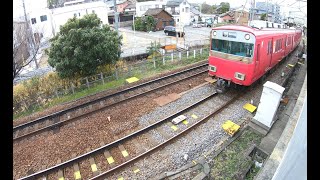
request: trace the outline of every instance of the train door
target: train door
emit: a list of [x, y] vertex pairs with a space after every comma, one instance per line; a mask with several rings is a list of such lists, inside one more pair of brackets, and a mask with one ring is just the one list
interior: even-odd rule
[[268, 44], [267, 49], [267, 59], [265, 68], [265, 72], [269, 70], [271, 68], [271, 64], [273, 49], [273, 39], [274, 38], [270, 39], [266, 42], [268, 42], [267, 46]]
[[257, 52], [255, 60], [254, 74], [254, 78], [253, 81], [255, 81], [257, 77], [261, 74], [261, 68], [263, 64], [261, 62], [261, 45], [259, 44], [257, 44]]

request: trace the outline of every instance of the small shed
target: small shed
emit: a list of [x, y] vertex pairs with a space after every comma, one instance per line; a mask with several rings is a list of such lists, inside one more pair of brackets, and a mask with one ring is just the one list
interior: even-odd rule
[[172, 15], [163, 9], [161, 8], [151, 8], [147, 10], [144, 15], [147, 16], [153, 16], [157, 23], [155, 29], [158, 30], [163, 30], [165, 26], [174, 26], [174, 19]]

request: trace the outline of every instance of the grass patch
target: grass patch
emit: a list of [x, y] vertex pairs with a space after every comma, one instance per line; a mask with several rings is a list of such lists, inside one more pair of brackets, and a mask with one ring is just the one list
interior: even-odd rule
[[213, 165], [211, 169], [210, 175], [215, 179], [228, 180], [236, 179], [236, 176], [247, 168], [251, 165], [252, 161], [246, 157], [246, 153], [250, 147], [254, 144], [259, 144], [262, 138], [262, 136], [257, 134], [250, 130], [245, 130], [241, 136], [239, 137], [222, 151], [218, 156], [214, 158]]

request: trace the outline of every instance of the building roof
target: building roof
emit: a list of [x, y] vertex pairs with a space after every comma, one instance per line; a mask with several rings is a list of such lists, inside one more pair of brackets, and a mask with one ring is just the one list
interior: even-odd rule
[[230, 17], [234, 17], [234, 11], [229, 11], [224, 13], [223, 13], [219, 15], [219, 17], [223, 17], [229, 15]]
[[198, 15], [201, 13], [195, 8], [193, 7], [192, 6], [191, 11], [192, 13]]
[[67, 12], [80, 10], [85, 9], [100, 7], [103, 7], [107, 9], [107, 5], [104, 2], [100, 1], [95, 1], [97, 2], [93, 2], [80, 4], [69, 6], [61, 7], [52, 9], [54, 15], [55, 14], [59, 14]]
[[161, 12], [163, 11], [168, 14], [168, 15], [172, 17], [172, 15], [163, 9], [161, 8], [149, 8], [144, 14], [144, 15], [148, 15], [153, 16], [157, 15]]
[[184, 0], [168, 0], [166, 6], [171, 7], [175, 7], [180, 5], [183, 1]]
[[132, 8], [136, 8], [136, 4], [134, 3], [132, 3], [128, 1], [130, 3], [124, 8], [127, 9]]
[[198, 7], [200, 5], [197, 3], [189, 3], [190, 5], [194, 7], [194, 6]]

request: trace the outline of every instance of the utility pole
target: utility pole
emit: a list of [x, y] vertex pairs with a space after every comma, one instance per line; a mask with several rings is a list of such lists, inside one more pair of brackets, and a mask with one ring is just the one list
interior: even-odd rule
[[[35, 43], [33, 37], [32, 29], [29, 24], [30, 23], [27, 16], [25, 5], [25, 0], [22, 0], [24, 13], [24, 17], [26, 22], [27, 30], [27, 36], [29, 47], [31, 46], [31, 56], [33, 56], [35, 52]], [[35, 61], [36, 69], [40, 68], [39, 67], [38, 62], [37, 64], [36, 56], [34, 60]]]
[[267, 12], [266, 16], [267, 22], [269, 20], [268, 15], [268, 0], [266, 0], [267, 4], [266, 2]]
[[[112, 0], [114, 1], [114, 15], [115, 25], [115, 29], [117, 33], [117, 34], [119, 38], [118, 23], [118, 18], [117, 7], [116, 0]], [[119, 57], [121, 56], [121, 48], [120, 43], [118, 48], [119, 52], [120, 52]], [[112, 64], [114, 64], [114, 60], [111, 61], [113, 61]]]
[[115, 27], [116, 31], [118, 34], [119, 36], [118, 27], [118, 18], [117, 7], [116, 0], [112, 0], [114, 1], [114, 13]]
[[255, 0], [253, 0], [253, 2], [251, 8], [251, 22], [254, 18], [254, 14], [255, 6]]

